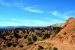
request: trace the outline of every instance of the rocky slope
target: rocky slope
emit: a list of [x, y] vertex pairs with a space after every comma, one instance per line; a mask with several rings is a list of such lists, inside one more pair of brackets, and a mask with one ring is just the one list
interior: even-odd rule
[[62, 30], [58, 33], [57, 38], [58, 36], [60, 40], [61, 39], [64, 43], [64, 41], [67, 41], [72, 44], [75, 45], [75, 19], [73, 18], [69, 18], [62, 28]]
[[69, 18], [64, 24], [62, 27], [62, 28], [58, 34], [54, 37], [41, 41], [36, 42], [36, 43], [35, 47], [33, 44], [34, 48], [33, 46], [32, 50], [38, 50], [36, 48], [38, 47], [36, 46], [41, 46], [40, 49], [41, 50], [45, 49], [46, 50], [75, 50], [75, 18]]

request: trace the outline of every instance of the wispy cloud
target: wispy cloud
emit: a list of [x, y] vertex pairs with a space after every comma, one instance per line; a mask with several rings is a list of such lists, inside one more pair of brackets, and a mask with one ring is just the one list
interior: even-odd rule
[[73, 10], [65, 12], [57, 11], [51, 11], [49, 12], [50, 16], [50, 17], [43, 18], [46, 19], [44, 20], [50, 21], [51, 24], [60, 23], [64, 23], [68, 18], [73, 17], [75, 17], [73, 15], [75, 12], [75, 11], [71, 11]]
[[0, 5], [8, 7], [11, 6], [20, 6], [24, 4], [23, 1], [24, 0], [14, 0], [16, 1], [12, 0], [0, 0]]
[[43, 13], [43, 11], [39, 9], [37, 9], [33, 7], [25, 7], [24, 11], [25, 10], [30, 12], [39, 13]]
[[75, 11], [70, 11], [64, 12], [56, 11], [53, 11], [49, 12], [49, 14], [55, 17], [63, 19], [67, 19], [72, 16], [74, 16], [71, 14], [75, 13]]
[[25, 0], [14, 0], [16, 1], [10, 0], [0, 0], [0, 5], [8, 7], [13, 6], [20, 8], [26, 11], [37, 13], [43, 13], [43, 11], [41, 9], [37, 8], [34, 7], [36, 6], [26, 6], [26, 5], [23, 1]]
[[52, 11], [48, 13], [50, 13], [50, 15], [56, 16], [60, 16], [58, 11]]

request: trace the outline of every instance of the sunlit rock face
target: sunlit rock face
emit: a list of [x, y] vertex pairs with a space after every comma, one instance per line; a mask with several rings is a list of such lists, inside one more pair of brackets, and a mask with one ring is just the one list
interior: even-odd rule
[[71, 43], [75, 44], [75, 18], [69, 18], [64, 24], [61, 31], [59, 32], [57, 36], [62, 38], [64, 40], [62, 41], [67, 41]]

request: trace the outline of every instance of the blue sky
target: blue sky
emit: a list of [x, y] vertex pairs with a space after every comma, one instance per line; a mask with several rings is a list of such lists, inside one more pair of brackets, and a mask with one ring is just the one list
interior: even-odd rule
[[75, 0], [0, 0], [0, 26], [48, 26], [52, 24], [61, 23], [62, 23], [67, 19], [72, 16], [73, 17], [75, 17]]

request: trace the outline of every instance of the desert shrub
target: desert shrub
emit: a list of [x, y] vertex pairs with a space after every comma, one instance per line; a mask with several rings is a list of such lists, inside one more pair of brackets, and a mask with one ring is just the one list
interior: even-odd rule
[[19, 43], [13, 43], [13, 47], [16, 47], [18, 44]]
[[1, 30], [0, 32], [0, 36], [1, 38], [4, 34]]
[[27, 40], [27, 45], [33, 44], [32, 38], [29, 37]]
[[49, 35], [48, 33], [45, 29], [44, 31], [46, 32], [41, 32], [40, 35], [42, 36], [39, 36], [43, 39], [46, 39], [50, 37], [50, 33]]
[[17, 38], [21, 38], [21, 36], [20, 36], [16, 33], [14, 33], [14, 36]]
[[38, 33], [37, 31], [36, 34], [38, 37], [42, 37], [42, 32]]
[[13, 45], [13, 47], [16, 47], [18, 45]]
[[0, 38], [2, 35], [2, 33], [0, 33]]
[[43, 39], [46, 39], [50, 37], [50, 35], [46, 33], [44, 34], [43, 35]]
[[54, 50], [58, 50], [55, 46], [53, 49]]
[[21, 47], [25, 47], [23, 45], [19, 45]]
[[57, 35], [55, 34], [58, 34], [61, 28], [59, 27], [55, 27], [53, 31], [52, 30], [51, 35], [53, 37]]
[[42, 46], [38, 46], [37, 50], [41, 50], [44, 49]]
[[45, 30], [40, 30], [43, 32], [45, 32]]
[[33, 44], [33, 42], [37, 41], [37, 36], [33, 34], [31, 34], [33, 35], [29, 37], [28, 36], [27, 41], [28, 46], [29, 44]]
[[33, 41], [37, 41], [37, 36], [36, 36], [32, 34], [32, 39]]
[[12, 46], [12, 43], [8, 43], [7, 46], [10, 47]]
[[28, 35], [25, 35], [24, 38], [26, 39]]
[[59, 32], [61, 28], [60, 27], [56, 27], [56, 33], [58, 33]]

